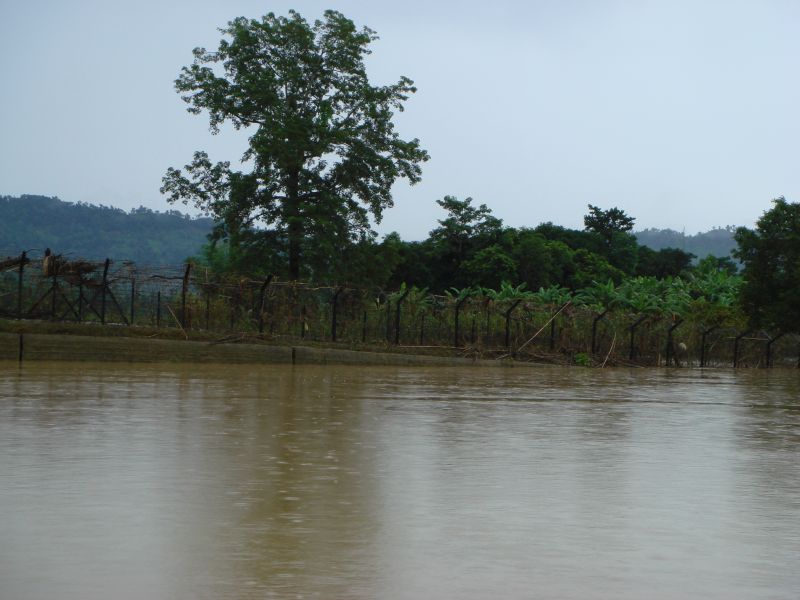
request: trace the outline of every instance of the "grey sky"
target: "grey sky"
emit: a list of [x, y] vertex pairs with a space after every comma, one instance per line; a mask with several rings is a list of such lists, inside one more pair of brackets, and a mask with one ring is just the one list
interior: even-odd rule
[[220, 39], [217, 29], [236, 16], [258, 17], [269, 11], [284, 14], [293, 7], [311, 21], [331, 7], [380, 34], [368, 64], [375, 83], [389, 83], [407, 74], [420, 88], [397, 121], [404, 137], [418, 137], [431, 156], [418, 186], [395, 185], [395, 207], [387, 212], [379, 232], [398, 231], [406, 239], [422, 239], [442, 215], [434, 200], [448, 194], [488, 204], [509, 226], [535, 225], [545, 220], [580, 228], [587, 203], [621, 207], [637, 219], [637, 228], [666, 227], [693, 232], [727, 224], [751, 225], [777, 195], [800, 201], [798, 150], [800, 139], [800, 2], [775, 0], [686, 2], [678, 1], [421, 2], [271, 2], [60, 2], [0, 0], [0, 194], [34, 193], [128, 208], [142, 205], [161, 210], [170, 208], [157, 190], [168, 166], [183, 166], [197, 149], [207, 149], [214, 160], [238, 160], [246, 138], [226, 131], [212, 138], [205, 117], [189, 115], [173, 88], [173, 81], [195, 46], [215, 47]]

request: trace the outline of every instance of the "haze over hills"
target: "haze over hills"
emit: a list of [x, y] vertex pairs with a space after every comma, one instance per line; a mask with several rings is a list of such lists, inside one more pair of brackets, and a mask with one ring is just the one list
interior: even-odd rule
[[179, 264], [199, 252], [213, 226], [213, 220], [208, 218], [192, 218], [177, 211], [157, 212], [143, 207], [127, 212], [117, 208], [65, 202], [57, 198], [33, 195], [23, 195], [19, 197], [0, 196], [0, 253], [6, 256], [18, 254], [23, 250], [34, 250], [42, 252], [49, 247], [54, 252], [75, 259], [101, 260], [111, 258], [116, 261], [130, 260], [140, 264]]
[[[142, 264], [178, 264], [199, 252], [214, 224], [211, 218], [192, 218], [177, 211], [160, 212], [141, 207], [128, 212], [114, 207], [65, 202], [57, 198], [34, 195], [23, 195], [19, 197], [0, 196], [0, 254], [7, 256], [19, 254], [23, 250], [37, 250], [41, 252], [48, 247], [71, 258], [129, 260]], [[710, 254], [727, 257], [736, 245], [732, 238], [734, 228], [729, 226], [689, 236], [670, 229], [648, 229], [635, 233], [639, 243], [655, 250], [670, 247], [690, 252], [700, 258]]]
[[693, 254], [700, 258], [710, 255], [721, 257], [729, 256], [731, 252], [737, 245], [733, 238], [736, 228], [732, 226], [721, 228], [715, 228], [709, 231], [690, 235], [669, 229], [656, 229], [652, 228], [634, 233], [639, 244], [658, 250], [665, 248], [676, 248]]

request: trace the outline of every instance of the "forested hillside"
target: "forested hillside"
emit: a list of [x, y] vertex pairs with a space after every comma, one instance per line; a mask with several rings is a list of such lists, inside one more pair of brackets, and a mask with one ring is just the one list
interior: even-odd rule
[[188, 257], [199, 253], [213, 225], [212, 219], [193, 219], [177, 211], [157, 212], [143, 207], [127, 212], [117, 208], [65, 202], [57, 198], [32, 195], [23, 195], [19, 197], [0, 196], [0, 253], [4, 256], [17, 254], [23, 250], [43, 250], [48, 247], [55, 252], [72, 258], [130, 260], [140, 264], [169, 264], [180, 263]]
[[724, 228], [718, 228], [705, 232], [701, 232], [694, 235], [689, 235], [669, 229], [657, 229], [653, 228], [634, 233], [638, 243], [656, 250], [667, 248], [676, 248], [692, 254], [701, 259], [708, 255], [720, 257], [729, 256], [737, 244], [734, 239], [735, 227], [728, 226]]

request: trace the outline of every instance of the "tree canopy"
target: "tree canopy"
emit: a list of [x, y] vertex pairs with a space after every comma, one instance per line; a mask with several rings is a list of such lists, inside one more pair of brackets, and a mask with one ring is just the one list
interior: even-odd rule
[[590, 212], [584, 216], [584, 224], [587, 231], [593, 231], [602, 237], [608, 245], [612, 245], [612, 238], [615, 233], [628, 233], [633, 227], [635, 219], [629, 216], [622, 210], [616, 207], [606, 210], [590, 204], [588, 206]]
[[191, 202], [218, 221], [216, 237], [228, 241], [232, 253], [246, 252], [258, 224], [271, 228], [270, 239], [276, 253], [286, 259], [288, 276], [295, 279], [314, 270], [313, 257], [330, 258], [355, 242], [372, 239], [370, 216], [379, 222], [385, 209], [392, 206], [391, 185], [400, 177], [416, 184], [421, 175], [420, 163], [429, 158], [417, 139], [403, 140], [394, 129], [393, 115], [416, 89], [410, 79], [402, 77], [392, 85], [378, 86], [370, 84], [363, 61], [376, 37], [375, 32], [365, 27], [360, 29], [339, 12], [329, 10], [313, 25], [292, 10], [286, 18], [270, 13], [257, 21], [238, 17], [221, 30], [225, 37], [215, 52], [196, 47], [193, 64], [184, 68], [174, 85], [194, 115], [207, 110], [212, 134], [225, 122], [253, 132], [241, 160], [251, 168], [248, 172], [232, 170], [229, 162], [212, 163], [207, 154], [199, 151], [184, 169], [169, 168], [163, 180], [162, 192], [172, 201]]
[[736, 230], [735, 238], [739, 246], [734, 255], [744, 264], [743, 276], [744, 280], [741, 292], [741, 304], [754, 325], [779, 328], [784, 331], [799, 331], [800, 324], [800, 204], [787, 202], [784, 197], [773, 200], [774, 206], [759, 219], [754, 230], [741, 227]]

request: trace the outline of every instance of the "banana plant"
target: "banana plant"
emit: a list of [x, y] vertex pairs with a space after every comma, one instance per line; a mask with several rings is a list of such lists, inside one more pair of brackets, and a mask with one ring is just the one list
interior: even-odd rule
[[619, 307], [623, 302], [623, 298], [613, 281], [609, 279], [605, 284], [594, 281], [592, 286], [579, 291], [575, 298], [575, 302], [592, 310], [599, 313], [604, 313]]
[[547, 288], [540, 288], [537, 292], [533, 294], [533, 299], [541, 304], [552, 308], [564, 305], [566, 303], [572, 300], [572, 294], [568, 289], [557, 285], [552, 285]]
[[499, 302], [509, 300], [523, 300], [533, 298], [534, 294], [530, 291], [525, 289], [526, 283], [522, 283], [517, 286], [513, 286], [509, 281], [502, 281], [499, 290], [495, 290], [490, 288], [481, 288], [481, 293], [492, 301]]

